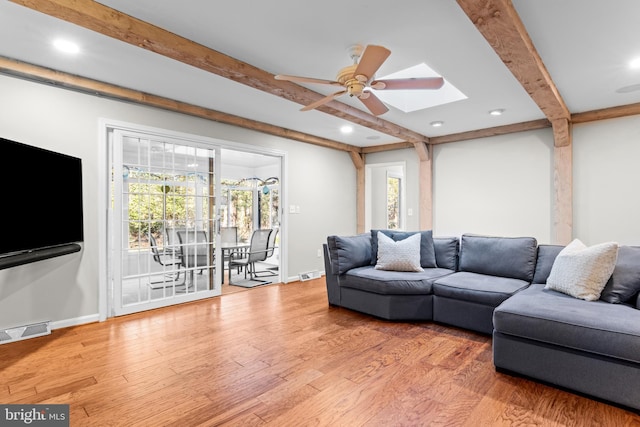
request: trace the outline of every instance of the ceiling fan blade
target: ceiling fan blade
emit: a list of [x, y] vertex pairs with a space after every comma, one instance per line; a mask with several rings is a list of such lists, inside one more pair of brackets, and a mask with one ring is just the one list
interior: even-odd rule
[[377, 116], [386, 113], [388, 109], [385, 104], [370, 91], [365, 91], [362, 96], [358, 98], [370, 111], [374, 116]]
[[440, 77], [436, 77], [432, 78], [409, 78], [401, 79], [379, 80], [373, 81], [370, 86], [372, 88], [378, 90], [401, 90], [424, 89], [440, 89], [444, 84], [444, 79]]
[[363, 81], [367, 81], [372, 78], [378, 69], [391, 53], [390, 51], [384, 47], [375, 45], [367, 45], [354, 72], [354, 76], [365, 76], [367, 80], [360, 80]]
[[346, 93], [348, 91], [344, 90], [341, 90], [325, 97], [302, 108], [300, 111], [308, 111], [316, 108], [331, 101], [341, 95]]
[[343, 86], [342, 84], [336, 81], [304, 77], [285, 75], [276, 75], [273, 77], [277, 80], [289, 81], [299, 83], [306, 83], [325, 84], [337, 86]]

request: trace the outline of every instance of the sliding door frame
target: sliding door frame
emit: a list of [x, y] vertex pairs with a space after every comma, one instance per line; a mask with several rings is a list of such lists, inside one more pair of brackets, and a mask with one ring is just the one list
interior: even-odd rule
[[[285, 284], [288, 279], [288, 268], [287, 264], [288, 252], [288, 217], [284, 209], [287, 204], [287, 172], [288, 168], [286, 152], [274, 149], [198, 135], [147, 126], [105, 118], [98, 120], [100, 151], [102, 160], [99, 164], [98, 181], [100, 191], [99, 200], [98, 230], [99, 242], [99, 320], [103, 321], [114, 315], [110, 302], [109, 287], [113, 280], [112, 273], [109, 268], [113, 261], [110, 252], [114, 221], [111, 206], [111, 188], [110, 190], [112, 167], [113, 133], [118, 130], [128, 132], [142, 133], [161, 138], [166, 138], [201, 144], [215, 148], [225, 149], [258, 154], [280, 158], [280, 215], [281, 219], [280, 230], [280, 280]], [[219, 216], [220, 212], [216, 210], [215, 217]]]

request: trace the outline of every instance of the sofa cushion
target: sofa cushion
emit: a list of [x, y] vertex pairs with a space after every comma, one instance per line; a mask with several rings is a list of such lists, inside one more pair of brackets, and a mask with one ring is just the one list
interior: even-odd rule
[[410, 232], [394, 230], [385, 230], [371, 229], [371, 263], [372, 265], [376, 264], [378, 247], [378, 237], [377, 233], [380, 232], [396, 241], [402, 240], [410, 236], [418, 233], [421, 235], [420, 252], [420, 263], [423, 268], [430, 268], [437, 267], [435, 253], [432, 230], [418, 231]]
[[619, 246], [617, 260], [611, 277], [603, 289], [600, 299], [610, 303], [618, 303], [630, 301], [640, 290], [640, 247]]
[[618, 249], [617, 243], [613, 242], [602, 243], [588, 247], [578, 239], [575, 239], [559, 253], [555, 260], [546, 283], [546, 288], [564, 293], [571, 296], [589, 301], [598, 300], [604, 287], [611, 276], [615, 266]]
[[624, 304], [610, 304], [603, 301], [585, 301], [551, 290], [545, 289], [543, 284], [534, 284], [505, 301], [494, 310], [493, 321], [495, 331], [510, 335], [568, 348], [626, 360], [640, 364], [640, 311]]
[[493, 276], [469, 272], [457, 272], [450, 275], [437, 279], [434, 283], [433, 288], [434, 295], [460, 300], [478, 303], [495, 307], [515, 293], [525, 288], [530, 284], [526, 281], [517, 279]]
[[382, 233], [378, 231], [377, 237], [378, 244], [377, 259], [375, 269], [393, 271], [418, 272], [423, 270], [420, 264], [420, 249], [421, 237], [418, 233], [401, 240], [396, 241]]
[[457, 270], [458, 266], [459, 240], [457, 237], [434, 237], [433, 240], [436, 259], [436, 263], [438, 267], [453, 270]]
[[560, 245], [539, 245], [538, 248], [536, 267], [532, 283], [545, 284], [550, 272], [556, 257], [565, 246]]
[[371, 264], [371, 244], [370, 235], [366, 233], [354, 236], [329, 236], [327, 240], [329, 249], [332, 249], [332, 263], [335, 274], [343, 274], [353, 268]]
[[467, 234], [462, 236], [459, 265], [459, 270], [469, 272], [523, 280], [528, 282], [532, 281], [536, 265], [537, 245], [536, 239], [531, 237], [521, 237], [517, 238], [480, 236]]
[[340, 283], [341, 287], [352, 288], [374, 293], [389, 295], [432, 295], [432, 284], [434, 280], [441, 277], [452, 273], [453, 271], [446, 269], [439, 268], [425, 269], [421, 272], [404, 272], [377, 270], [371, 265], [352, 269], [342, 277]]

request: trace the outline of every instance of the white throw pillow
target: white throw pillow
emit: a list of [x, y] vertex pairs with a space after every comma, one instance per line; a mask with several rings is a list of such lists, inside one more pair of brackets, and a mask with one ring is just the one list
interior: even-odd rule
[[561, 292], [571, 296], [589, 301], [598, 300], [606, 284], [613, 272], [617, 260], [618, 246], [616, 242], [603, 243], [588, 247], [576, 238], [560, 252], [555, 260], [548, 278], [545, 288]]
[[420, 260], [420, 252], [421, 236], [419, 232], [407, 238], [396, 242], [391, 238], [378, 231], [378, 245], [377, 262], [374, 269], [397, 271], [419, 272], [423, 271]]

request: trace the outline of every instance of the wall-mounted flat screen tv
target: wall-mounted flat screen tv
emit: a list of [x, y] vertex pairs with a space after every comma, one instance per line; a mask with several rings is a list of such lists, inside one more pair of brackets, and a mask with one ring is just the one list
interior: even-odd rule
[[82, 242], [83, 238], [83, 211], [82, 168], [81, 159], [6, 139], [0, 137], [0, 160], [1, 192], [0, 225], [2, 229], [0, 240], [0, 258], [13, 255]]

